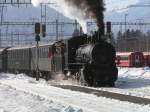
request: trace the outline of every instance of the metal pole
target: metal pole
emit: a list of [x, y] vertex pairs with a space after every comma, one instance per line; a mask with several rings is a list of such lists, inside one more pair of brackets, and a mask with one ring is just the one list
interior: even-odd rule
[[127, 27], [126, 29], [127, 22], [127, 18], [128, 14], [125, 14], [125, 33], [126, 31]]
[[37, 61], [36, 66], [36, 79], [38, 82], [39, 78], [39, 74], [40, 76], [39, 71], [39, 41], [35, 41], [37, 42], [36, 47], [36, 55], [37, 53], [36, 58], [36, 63]]
[[127, 18], [128, 14], [125, 14], [125, 36], [124, 34], [125, 38], [124, 36], [125, 40], [125, 43], [124, 48], [125, 46], [125, 51], [127, 51], [127, 45], [126, 47], [127, 43], [127, 40], [126, 37], [127, 39], [126, 35], [127, 37], [126, 32], [127, 34], [126, 29], [127, 31], [126, 24], [127, 26], [126, 22], [127, 24]]
[[9, 44], [8, 32], [8, 24], [6, 27], [6, 36], [7, 44]]
[[3, 21], [3, 16], [4, 6], [1, 6], [1, 25]]
[[58, 20], [56, 18], [56, 41], [58, 41]]
[[13, 32], [11, 32], [11, 47], [13, 47]]
[[18, 34], [18, 47], [20, 43], [19, 40], [20, 42], [19, 37], [19, 31]]
[[2, 45], [1, 44], [2, 44], [1, 41], [1, 28], [0, 30], [0, 49]]

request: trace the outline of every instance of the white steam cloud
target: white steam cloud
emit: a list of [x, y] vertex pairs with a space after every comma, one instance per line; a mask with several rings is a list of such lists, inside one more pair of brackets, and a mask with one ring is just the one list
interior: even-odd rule
[[44, 0], [33, 0], [30, 2], [34, 5], [33, 6], [37, 7], [40, 3], [44, 2]]
[[83, 12], [82, 12], [78, 9], [74, 7], [68, 5], [65, 1], [66, 0], [32, 0], [32, 4], [35, 6], [37, 6], [41, 3], [55, 3], [55, 5], [52, 4], [50, 5], [49, 6], [54, 9], [61, 13], [65, 16], [71, 19], [76, 19], [82, 27], [84, 32], [87, 33], [87, 24], [86, 26], [87, 19], [83, 17], [85, 17]]

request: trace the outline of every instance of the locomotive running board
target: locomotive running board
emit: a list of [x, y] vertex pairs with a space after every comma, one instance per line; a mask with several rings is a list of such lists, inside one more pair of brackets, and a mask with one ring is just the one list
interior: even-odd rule
[[121, 101], [125, 101], [138, 104], [142, 104], [146, 105], [150, 104], [150, 99], [139, 97], [127, 95], [116, 93], [105, 91], [100, 90], [96, 90], [84, 87], [75, 86], [69, 85], [53, 85], [54, 87], [58, 87], [64, 89], [69, 89], [69, 90], [81, 92], [89, 94], [93, 94], [99, 97], [104, 97], [112, 99], [120, 100]]

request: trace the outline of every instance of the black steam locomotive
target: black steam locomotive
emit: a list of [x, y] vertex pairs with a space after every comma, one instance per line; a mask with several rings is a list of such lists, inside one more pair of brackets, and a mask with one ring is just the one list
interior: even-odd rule
[[96, 33], [92, 36], [89, 36], [85, 35], [74, 37], [68, 40], [68, 60], [67, 71], [71, 71], [71, 74], [77, 74], [80, 82], [83, 84], [90, 86], [114, 86], [114, 82], [116, 81], [118, 76], [118, 72], [115, 61], [116, 56], [116, 52], [113, 46], [109, 43], [104, 40], [106, 39], [102, 39], [102, 37], [104, 33], [104, 29], [100, 29], [98, 32], [94, 32]]
[[[51, 44], [41, 45], [38, 47], [39, 51], [38, 68], [40, 72], [40, 76], [46, 78], [47, 80], [57, 73], [62, 73], [66, 74], [66, 78], [70, 72], [71, 77], [75, 76], [75, 80], [77, 80], [83, 84], [85, 85], [92, 86], [114, 86], [114, 83], [117, 79], [118, 71], [116, 67], [115, 60], [115, 50], [113, 46], [105, 41], [102, 37], [104, 33], [104, 29], [101, 29], [92, 36], [83, 35], [79, 36], [76, 36], [69, 39], [50, 43]], [[36, 76], [36, 69], [37, 65], [36, 60], [37, 55], [36, 53], [37, 49], [36, 46], [32, 46], [28, 47], [21, 47], [0, 49], [0, 70], [4, 72], [24, 72], [33, 76]]]
[[78, 62], [85, 63], [84, 67], [81, 70], [83, 71], [80, 71], [82, 76], [86, 82], [87, 83], [91, 86], [114, 86], [114, 82], [117, 80], [117, 76], [118, 72], [115, 63], [115, 51], [112, 45], [108, 44], [108, 43], [103, 41], [103, 42], [93, 44], [89, 44], [81, 46], [77, 51], [77, 58]]

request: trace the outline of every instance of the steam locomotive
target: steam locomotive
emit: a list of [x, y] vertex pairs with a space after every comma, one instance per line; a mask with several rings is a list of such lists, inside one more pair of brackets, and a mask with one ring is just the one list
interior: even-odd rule
[[51, 77], [57, 73], [61, 73], [65, 74], [66, 78], [70, 74], [71, 77], [75, 76], [75, 80], [78, 80], [81, 84], [95, 87], [98, 86], [114, 86], [114, 82], [116, 81], [118, 76], [118, 72], [115, 61], [116, 53], [114, 47], [109, 43], [102, 39], [102, 36], [104, 32], [104, 29], [101, 29], [92, 36], [82, 35], [73, 37], [69, 39], [53, 42], [49, 44], [41, 45], [38, 48], [38, 54], [39, 58], [37, 64], [37, 55], [36, 50], [37, 52], [37, 48], [36, 46], [8, 48], [1, 49], [0, 52], [0, 70], [4, 72], [23, 72], [31, 75], [32, 76], [36, 76], [36, 68], [38, 63], [38, 68], [40, 72], [40, 76], [46, 78], [46, 80], [50, 79]]
[[95, 86], [93, 87], [100, 86], [114, 86], [114, 82], [116, 81], [118, 76], [118, 72], [115, 61], [116, 56], [116, 52], [113, 46], [109, 43], [102, 39], [103, 29], [100, 30], [102, 31], [97, 32], [92, 36], [91, 37], [87, 37], [87, 35], [84, 35], [71, 38], [68, 42], [68, 63], [66, 72], [67, 71], [71, 71], [71, 74], [77, 74], [81, 83], [90, 86]]

